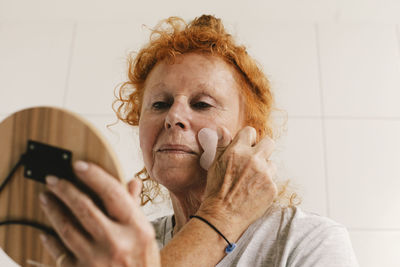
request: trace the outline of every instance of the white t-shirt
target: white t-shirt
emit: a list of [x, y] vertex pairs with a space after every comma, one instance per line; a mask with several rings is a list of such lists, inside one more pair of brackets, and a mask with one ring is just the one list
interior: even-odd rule
[[[226, 255], [216, 266], [219, 267], [237, 266], [248, 267], [269, 266], [280, 267], [288, 266], [293, 267], [297, 266], [346, 267], [357, 267], [358, 265], [349, 237], [349, 235], [345, 227], [328, 218], [320, 216], [316, 214], [305, 212], [297, 207], [289, 207], [283, 208], [275, 207], [270, 209], [260, 218], [252, 224], [248, 228], [236, 243], [237, 245], [234, 251]], [[172, 231], [173, 227], [172, 214], [158, 219], [152, 222], [156, 232], [156, 238], [160, 249], [166, 245], [172, 238]]]

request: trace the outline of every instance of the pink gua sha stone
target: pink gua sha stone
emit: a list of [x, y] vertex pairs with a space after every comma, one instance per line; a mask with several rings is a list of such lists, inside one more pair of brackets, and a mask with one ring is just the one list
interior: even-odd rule
[[208, 171], [214, 160], [216, 153], [217, 146], [218, 142], [218, 135], [216, 131], [208, 128], [202, 128], [198, 133], [198, 139], [200, 144], [204, 151], [200, 158], [200, 166], [204, 169]]

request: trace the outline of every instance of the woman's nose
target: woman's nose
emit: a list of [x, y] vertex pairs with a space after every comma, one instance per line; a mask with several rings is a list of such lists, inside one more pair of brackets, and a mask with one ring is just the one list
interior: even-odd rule
[[183, 103], [174, 103], [170, 108], [165, 119], [165, 129], [170, 129], [176, 127], [178, 127], [182, 129], [187, 130], [189, 125], [189, 116], [188, 111]]

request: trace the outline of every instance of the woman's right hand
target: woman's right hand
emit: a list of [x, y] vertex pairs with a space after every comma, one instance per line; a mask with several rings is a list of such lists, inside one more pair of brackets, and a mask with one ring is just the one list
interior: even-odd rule
[[257, 144], [257, 135], [256, 131], [253, 127], [247, 126], [239, 131], [232, 141], [229, 132], [223, 128], [218, 129], [220, 137], [218, 141], [217, 153], [213, 163], [208, 171], [206, 188], [203, 201], [197, 213], [196, 214], [205, 218], [211, 222], [228, 236], [234, 240], [238, 239], [241, 234], [245, 231], [250, 224], [262, 216], [271, 205], [277, 194], [277, 189], [276, 185], [273, 181], [273, 177], [276, 172], [276, 165], [268, 160], [274, 148], [274, 141], [268, 137], [263, 138]]

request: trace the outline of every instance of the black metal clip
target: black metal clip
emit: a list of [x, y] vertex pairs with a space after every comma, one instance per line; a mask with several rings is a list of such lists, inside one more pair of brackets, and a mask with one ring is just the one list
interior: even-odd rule
[[[72, 152], [67, 150], [41, 143], [36, 141], [28, 140], [26, 153], [22, 155], [17, 163], [5, 179], [0, 183], [0, 193], [11, 179], [18, 168], [22, 165], [25, 167], [24, 172], [25, 177], [45, 184], [45, 177], [48, 175], [54, 175], [72, 181], [77, 181], [73, 172], [71, 162]], [[23, 225], [33, 227], [46, 232], [49, 234], [56, 235], [55, 231], [49, 227], [41, 223], [34, 221], [23, 219], [7, 219], [9, 220], [0, 221], [0, 226], [5, 225], [14, 225], [12, 224]]]
[[[53, 175], [68, 180], [89, 196], [105, 214], [107, 214], [106, 210], [100, 198], [88, 187], [76, 177], [73, 171], [71, 160], [72, 158], [72, 152], [67, 150], [41, 143], [36, 141], [28, 140], [26, 153], [22, 155], [17, 164], [13, 168], [6, 178], [0, 183], [0, 193], [11, 179], [18, 168], [22, 165], [24, 165], [24, 176], [27, 178], [32, 179], [41, 183], [46, 183], [45, 179], [47, 175]], [[41, 223], [24, 219], [14, 219], [10, 220], [0, 221], [0, 226], [16, 224], [33, 227], [53, 235], [57, 234], [52, 229]]]
[[0, 193], [13, 176], [16, 171], [21, 165], [25, 165], [24, 174], [25, 177], [45, 184], [45, 177], [48, 175], [52, 175], [72, 181], [76, 181], [71, 162], [72, 152], [67, 150], [41, 143], [36, 141], [28, 140], [26, 153], [22, 155], [20, 159], [0, 185]]
[[28, 140], [27, 149], [26, 153], [23, 156], [22, 163], [25, 167], [24, 172], [24, 176], [42, 183], [45, 183], [45, 177], [48, 175], [54, 175], [58, 177], [70, 180], [75, 180], [71, 162], [72, 152], [67, 150], [52, 146], [42, 143], [36, 141]]

